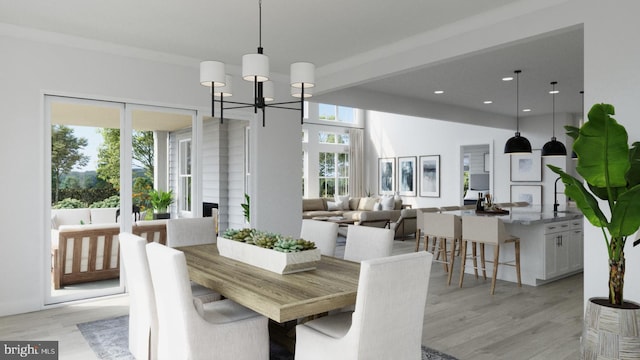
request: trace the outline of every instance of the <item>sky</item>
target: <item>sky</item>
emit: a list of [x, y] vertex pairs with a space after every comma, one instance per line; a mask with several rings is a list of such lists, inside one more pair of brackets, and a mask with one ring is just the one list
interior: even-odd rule
[[103, 141], [102, 135], [98, 131], [99, 128], [92, 127], [78, 126], [68, 126], [74, 130], [74, 135], [78, 138], [87, 138], [88, 144], [84, 149], [83, 154], [89, 156], [90, 159], [86, 166], [81, 168], [74, 168], [73, 171], [84, 171], [95, 170], [97, 169], [98, 153], [98, 147]]

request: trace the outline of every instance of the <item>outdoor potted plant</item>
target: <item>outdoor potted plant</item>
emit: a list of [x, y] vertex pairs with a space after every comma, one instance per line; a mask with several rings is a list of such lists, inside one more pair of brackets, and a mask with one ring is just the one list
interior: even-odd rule
[[[576, 202], [577, 206], [592, 225], [601, 228], [608, 253], [609, 265], [608, 298], [591, 298], [587, 304], [584, 322], [581, 351], [583, 358], [591, 359], [608, 358], [640, 358], [640, 305], [623, 299], [625, 264], [624, 249], [627, 237], [636, 233], [640, 225], [640, 142], [635, 142], [629, 147], [627, 130], [610, 116], [615, 114], [612, 104], [595, 104], [588, 113], [588, 120], [579, 129], [575, 127], [567, 127], [568, 135], [575, 139], [573, 149], [577, 156], [577, 171], [584, 179], [588, 187], [583, 186], [583, 182], [552, 165], [546, 165], [560, 176], [565, 186], [565, 194]], [[602, 212], [599, 199], [608, 204], [608, 211]]]
[[172, 190], [166, 191], [152, 189], [149, 193], [150, 202], [154, 210], [153, 219], [169, 219], [170, 215], [168, 212], [168, 207], [174, 202]]

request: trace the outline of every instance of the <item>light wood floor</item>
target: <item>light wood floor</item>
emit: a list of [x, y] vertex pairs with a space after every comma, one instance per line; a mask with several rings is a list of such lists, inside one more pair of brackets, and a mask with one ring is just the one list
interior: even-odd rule
[[[495, 295], [489, 295], [490, 281], [476, 280], [470, 275], [465, 276], [465, 288], [459, 289], [456, 285], [446, 286], [446, 275], [441, 264], [434, 263], [431, 274], [423, 334], [423, 344], [462, 359], [529, 359], [546, 360], [577, 359], [579, 354], [579, 339], [582, 325], [583, 297], [582, 274], [538, 287], [525, 286], [518, 288], [515, 284], [498, 281]], [[125, 294], [94, 300], [90, 300], [46, 310], [0, 318], [0, 340], [59, 340], [60, 360], [87, 360], [96, 358], [77, 328], [75, 324], [90, 321], [128, 314], [128, 298]], [[414, 240], [395, 241], [393, 253], [398, 254], [413, 251]], [[335, 255], [342, 256], [344, 246], [339, 246]], [[459, 274], [456, 267], [454, 278]]]

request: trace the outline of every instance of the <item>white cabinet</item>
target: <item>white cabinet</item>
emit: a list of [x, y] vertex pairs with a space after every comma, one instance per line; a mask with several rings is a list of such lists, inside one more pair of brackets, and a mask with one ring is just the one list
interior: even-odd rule
[[583, 256], [582, 251], [582, 219], [578, 220], [564, 221], [548, 223], [544, 225], [544, 271], [542, 280], [546, 280], [575, 271], [582, 269], [582, 260]]

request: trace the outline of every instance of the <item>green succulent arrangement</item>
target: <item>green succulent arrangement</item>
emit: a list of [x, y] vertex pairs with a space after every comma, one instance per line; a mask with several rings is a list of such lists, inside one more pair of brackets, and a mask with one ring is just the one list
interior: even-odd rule
[[[624, 303], [623, 294], [625, 267], [624, 249], [627, 237], [634, 234], [640, 226], [640, 142], [635, 142], [629, 147], [627, 130], [610, 116], [616, 113], [611, 104], [595, 104], [588, 113], [588, 120], [579, 128], [571, 126], [566, 127], [568, 135], [574, 139], [573, 149], [577, 156], [577, 170], [588, 186], [588, 191], [581, 181], [554, 166], [546, 165], [560, 176], [565, 186], [565, 194], [574, 201], [585, 217], [592, 225], [601, 228], [608, 252], [609, 262], [609, 304], [618, 306]], [[599, 208], [599, 200], [607, 202], [609, 217]]]
[[313, 242], [302, 239], [296, 239], [278, 234], [247, 228], [241, 229], [228, 229], [223, 233], [223, 237], [229, 239], [253, 245], [286, 253], [297, 252], [314, 249], [316, 248], [315, 243]]

